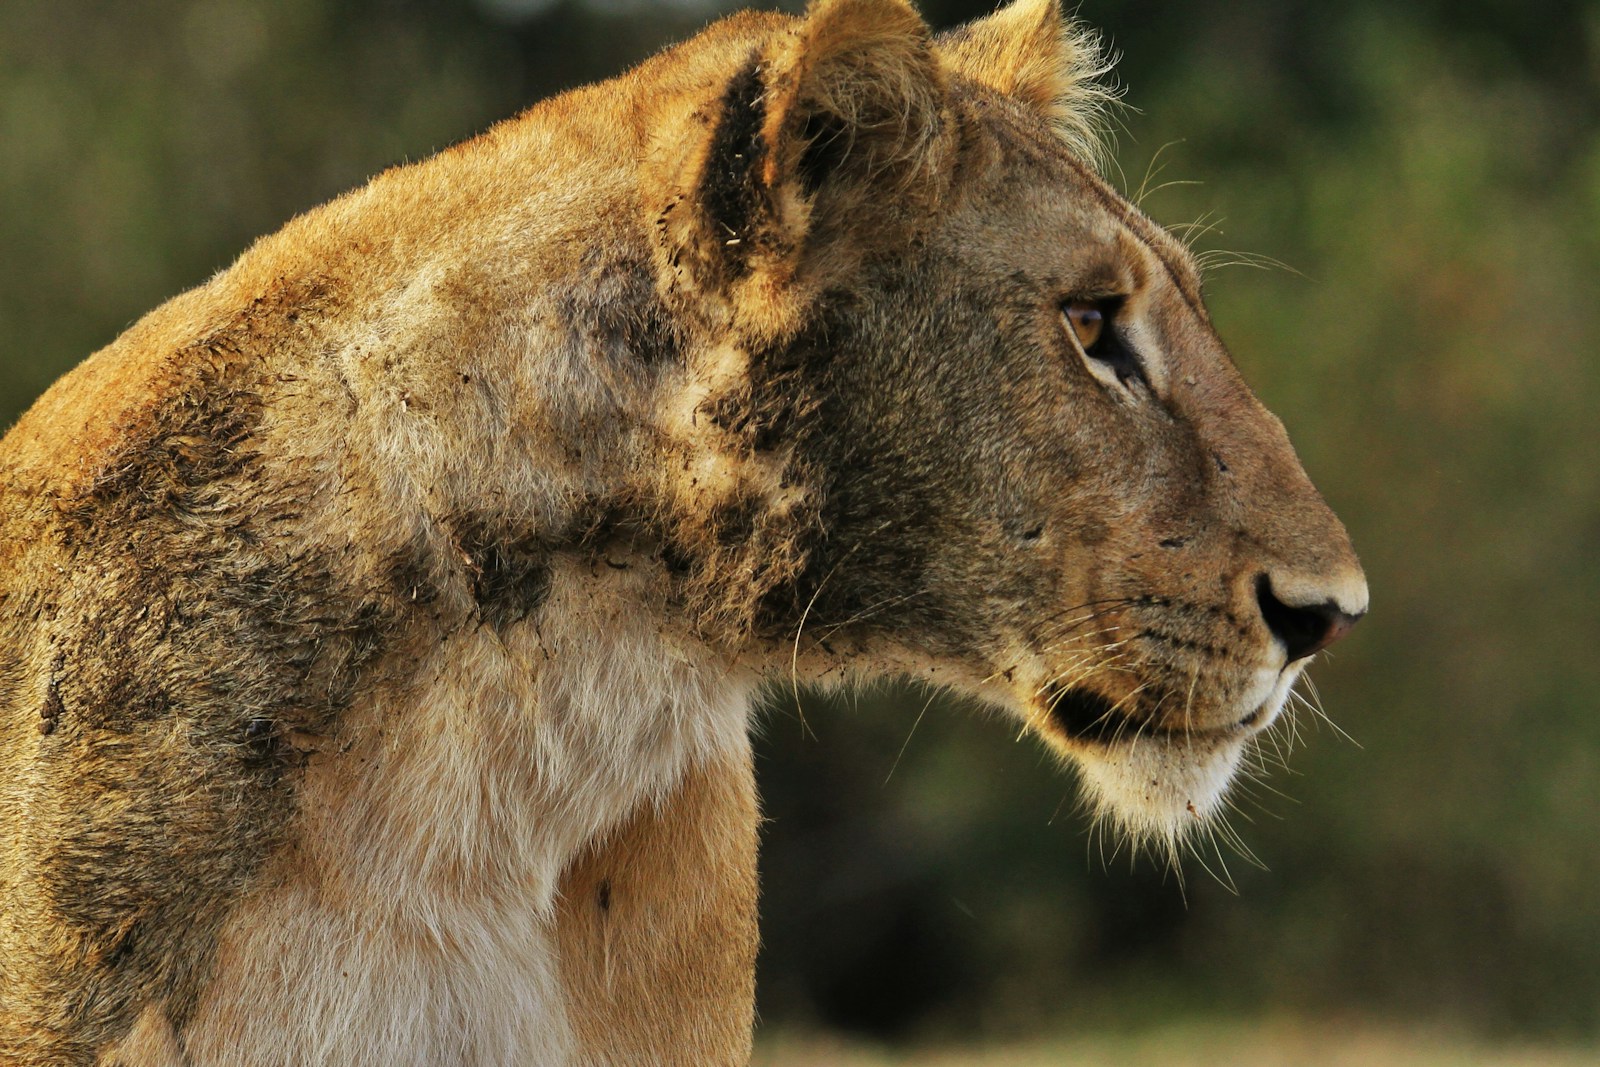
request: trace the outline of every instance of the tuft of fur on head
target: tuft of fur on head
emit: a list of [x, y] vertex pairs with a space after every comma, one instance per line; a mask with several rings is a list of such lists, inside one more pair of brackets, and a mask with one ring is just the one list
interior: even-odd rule
[[1108, 77], [1116, 61], [1097, 32], [1064, 17], [1059, 0], [1017, 0], [1006, 7], [938, 38], [939, 50], [952, 68], [961, 75], [1042, 111], [1059, 137], [1076, 157], [1100, 171], [1109, 158], [1110, 111], [1120, 102], [1121, 90]]

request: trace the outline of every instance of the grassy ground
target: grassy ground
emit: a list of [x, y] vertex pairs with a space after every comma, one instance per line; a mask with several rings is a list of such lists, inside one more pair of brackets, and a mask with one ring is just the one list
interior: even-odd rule
[[818, 1037], [770, 1036], [758, 1047], [753, 1067], [1120, 1067], [1424, 1067], [1589, 1067], [1600, 1062], [1600, 1050], [1480, 1043], [1449, 1034], [1366, 1027], [1279, 1021], [1252, 1025], [1195, 1025], [1169, 1028], [1133, 1035], [1090, 1035], [1023, 1045], [980, 1047], [947, 1046], [888, 1051]]

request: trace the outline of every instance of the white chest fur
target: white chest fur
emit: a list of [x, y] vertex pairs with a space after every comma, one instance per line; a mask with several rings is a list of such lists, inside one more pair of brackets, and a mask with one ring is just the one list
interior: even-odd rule
[[592, 581], [575, 565], [557, 573], [545, 611], [503, 631], [470, 627], [431, 647], [409, 682], [379, 691], [353, 715], [351, 733], [338, 752], [318, 751], [306, 773], [296, 844], [280, 857], [276, 877], [249, 898], [225, 929], [213, 979], [182, 1041], [193, 1064], [559, 1065], [583, 1061], [568, 1022], [551, 927], [558, 881], [569, 864], [633, 811], [666, 795], [688, 767], [743, 751], [752, 683], [748, 675], [691, 644], [672, 640], [632, 591]]

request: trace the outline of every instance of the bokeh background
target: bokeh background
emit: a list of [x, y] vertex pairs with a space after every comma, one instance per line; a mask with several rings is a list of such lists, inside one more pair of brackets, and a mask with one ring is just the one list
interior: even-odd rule
[[[761, 1012], [765, 1062], [980, 1062], [976, 1048], [1022, 1050], [992, 1063], [1374, 1063], [1388, 1055], [1414, 1062], [1514, 1062], [1586, 1062], [1600, 1032], [1600, 225], [1600, 4], [1570, 0], [1085, 0], [1081, 13], [1124, 54], [1118, 184], [1206, 254], [1213, 317], [1258, 392], [1286, 421], [1310, 472], [1351, 529], [1375, 590], [1372, 617], [1311, 672], [1335, 728], [1303, 712], [1287, 760], [1243, 798], [1234, 825], [1262, 866], [1226, 848], [1187, 860], [1181, 877], [1088, 832], [1067, 773], [983, 712], [892, 687], [830, 701], [775, 696], [758, 747], [767, 812]], [[390, 164], [423, 157], [560, 88], [608, 75], [708, 22], [722, 0], [3, 0], [0, 4], [0, 424], [8, 425], [51, 380], [157, 303], [224, 266], [255, 237]], [[988, 9], [984, 0], [924, 0], [930, 22], [945, 27]]]

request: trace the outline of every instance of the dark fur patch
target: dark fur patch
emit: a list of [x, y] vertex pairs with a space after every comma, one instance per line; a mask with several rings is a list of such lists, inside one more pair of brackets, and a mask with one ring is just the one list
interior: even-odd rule
[[425, 608], [436, 603], [442, 595], [434, 553], [430, 550], [426, 538], [419, 534], [406, 546], [391, 557], [386, 564], [387, 585], [393, 595], [402, 602], [420, 608]]
[[194, 361], [172, 391], [172, 397], [150, 416], [151, 432], [106, 462], [89, 495], [79, 500], [69, 517], [83, 519], [102, 508], [120, 511], [132, 519], [150, 516], [178, 517], [203, 514], [223, 504], [216, 490], [237, 467], [249, 432], [259, 416], [259, 397], [249, 383], [225, 372], [238, 353], [224, 340], [185, 352], [180, 358]]
[[[799, 570], [765, 589], [756, 630], [771, 639], [792, 639], [801, 619], [826, 629], [852, 620], [868, 625], [884, 604], [923, 584], [927, 553], [922, 541], [938, 527], [934, 501], [886, 495], [889, 490], [864, 460], [888, 446], [893, 435], [877, 412], [877, 426], [861, 420], [862, 395], [841, 379], [858, 360], [863, 310], [848, 292], [826, 294], [810, 324], [792, 341], [752, 358], [749, 431], [754, 444], [783, 441], [794, 450], [788, 477], [807, 486], [821, 510], [795, 529], [795, 556], [803, 562]], [[894, 398], [884, 395], [868, 401], [892, 406]]]
[[84, 491], [25, 510], [9, 491], [10, 534], [25, 537], [26, 555], [6, 566], [7, 595], [0, 611], [0, 648], [50, 648], [48, 675], [0, 692], [0, 715], [37, 717], [53, 726], [36, 740], [35, 777], [23, 801], [32, 818], [0, 829], [17, 860], [14, 901], [23, 958], [5, 961], [9, 1019], [0, 1029], [0, 1061], [88, 1063], [99, 1048], [123, 1034], [146, 1003], [160, 1000], [179, 1029], [193, 1009], [207, 973], [216, 931], [265, 858], [281, 844], [293, 811], [292, 777], [301, 760], [282, 739], [290, 731], [317, 734], [332, 730], [360, 680], [399, 629], [403, 604], [389, 591], [355, 589], [336, 562], [286, 541], [304, 496], [253, 449], [268, 380], [252, 353], [257, 329], [286, 328], [282, 303], [256, 303], [233, 328], [178, 354], [155, 402], [132, 415], [118, 447]]
[[510, 530], [490, 527], [477, 520], [461, 520], [452, 526], [452, 536], [466, 564], [472, 597], [482, 622], [500, 630], [535, 613], [549, 594], [551, 582], [551, 545], [542, 538]]
[[615, 364], [632, 361], [650, 365], [681, 362], [683, 339], [674, 318], [658, 294], [654, 267], [642, 257], [608, 261], [593, 253], [586, 262], [583, 282], [570, 288], [562, 306], [562, 316], [572, 334], [569, 341], [576, 349]]
[[[780, 426], [791, 457], [789, 477], [806, 486], [819, 508], [809, 523], [796, 529], [803, 568], [791, 580], [771, 585], [763, 600], [756, 630], [770, 640], [793, 641], [800, 628], [819, 641], [835, 633], [864, 641], [913, 633], [925, 653], [968, 663], [992, 643], [996, 617], [1025, 600], [1025, 590], [1043, 564], [1027, 556], [1013, 572], [986, 566], [1000, 549], [984, 537], [1005, 538], [1004, 519], [1023, 506], [983, 458], [983, 449], [1012, 427], [994, 412], [993, 388], [1007, 344], [1002, 316], [988, 293], [930, 301], [928, 292], [965, 294], [962, 267], [931, 259], [920, 265], [885, 263], [869, 268], [871, 275], [854, 292], [826, 294], [809, 325], [791, 342], [752, 361], [753, 423]], [[959, 366], [932, 354], [958, 337], [978, 367]]]
[[768, 149], [760, 133], [765, 120], [765, 90], [758, 61], [753, 58], [729, 82], [720, 102], [720, 114], [697, 190], [702, 216], [708, 229], [705, 239], [714, 247], [723, 248], [722, 260], [731, 279], [741, 277], [748, 269], [749, 251], [765, 212], [765, 194], [759, 177]]

